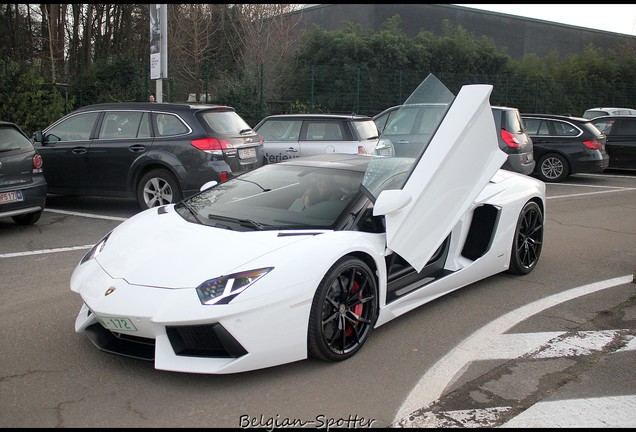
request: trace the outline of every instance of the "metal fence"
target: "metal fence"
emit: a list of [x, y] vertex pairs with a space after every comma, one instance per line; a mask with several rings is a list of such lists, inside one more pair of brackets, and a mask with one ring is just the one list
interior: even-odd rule
[[[531, 78], [519, 75], [485, 75], [428, 71], [373, 69], [365, 67], [340, 68], [324, 66], [297, 67], [283, 88], [272, 88], [275, 81], [265, 68], [261, 68], [259, 76], [249, 87], [233, 93], [219, 91], [208, 78], [199, 81], [199, 103], [201, 90], [211, 96], [202, 101], [234, 106], [242, 117], [252, 126], [270, 114], [311, 112], [322, 113], [350, 113], [374, 115], [391, 106], [401, 104], [429, 73], [433, 73], [455, 94], [465, 84], [492, 84], [491, 105], [514, 106], [525, 112], [580, 115], [590, 107], [609, 106], [636, 108], [636, 83], [606, 83], [601, 79], [578, 78], [566, 81], [549, 78]], [[86, 84], [87, 80], [81, 76], [61, 87], [53, 87], [51, 91], [59, 91], [67, 112], [88, 104], [118, 101], [145, 101], [156, 86], [144, 72], [134, 83], [117, 82], [117, 87], [112, 83], [91, 81], [91, 88]], [[37, 120], [20, 119], [13, 108], [21, 93], [34, 95], [43, 88], [31, 90], [18, 85], [19, 74], [9, 75], [2, 73], [0, 89], [0, 118], [22, 124], [33, 124]], [[187, 102], [192, 100], [190, 84], [169, 78], [164, 85], [165, 100], [171, 102]], [[47, 104], [41, 101], [37, 106], [41, 109], [46, 109]], [[40, 121], [46, 116], [39, 114]]]
[[[427, 71], [346, 70], [336, 70], [324, 67], [312, 67], [297, 71], [293, 85], [283, 93], [281, 99], [274, 103], [270, 101], [264, 109], [264, 114], [270, 114], [275, 111], [293, 112], [303, 110], [318, 112], [354, 112], [360, 114], [373, 115], [388, 107], [402, 103], [430, 72]], [[493, 84], [493, 89], [490, 99], [491, 105], [514, 106], [525, 112], [580, 115], [588, 108], [600, 106], [636, 107], [636, 85], [623, 83], [594, 83], [587, 81], [557, 81], [553, 79], [536, 79], [518, 76], [502, 75], [489, 76], [485, 75], [431, 72], [438, 78], [455, 94], [465, 84]]]

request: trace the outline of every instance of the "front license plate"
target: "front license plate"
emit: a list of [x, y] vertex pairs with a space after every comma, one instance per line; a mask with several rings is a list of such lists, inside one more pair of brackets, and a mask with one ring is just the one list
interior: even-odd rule
[[244, 159], [255, 158], [256, 156], [256, 150], [253, 148], [250, 148], [246, 149], [240, 149], [238, 150], [238, 154], [240, 159]]
[[102, 326], [109, 330], [116, 332], [132, 332], [137, 331], [137, 329], [129, 318], [119, 317], [99, 317], [99, 315], [96, 319]]
[[22, 191], [17, 190], [19, 191], [12, 191], [8, 192], [0, 193], [0, 203], [6, 203], [23, 201], [23, 196]]

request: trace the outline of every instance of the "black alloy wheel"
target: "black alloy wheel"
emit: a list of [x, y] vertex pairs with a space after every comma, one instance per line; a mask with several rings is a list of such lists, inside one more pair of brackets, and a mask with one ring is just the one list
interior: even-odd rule
[[377, 281], [368, 265], [358, 258], [347, 256], [337, 261], [327, 273], [321, 282], [314, 296], [310, 315], [308, 335], [308, 352], [311, 357], [329, 361], [341, 361], [349, 358], [359, 351], [370, 335], [377, 319], [378, 303]]
[[510, 274], [523, 275], [530, 273], [534, 268], [538, 262], [541, 254], [543, 239], [544, 223], [542, 210], [537, 203], [533, 201], [529, 201], [524, 206], [519, 216], [514, 236], [509, 269]]

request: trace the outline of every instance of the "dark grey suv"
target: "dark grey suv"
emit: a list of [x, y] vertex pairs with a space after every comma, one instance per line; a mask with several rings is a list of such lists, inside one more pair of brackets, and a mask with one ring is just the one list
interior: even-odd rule
[[261, 166], [263, 159], [262, 140], [232, 107], [220, 105], [190, 105], [186, 104], [138, 102], [102, 104], [87, 106], [72, 112], [45, 129], [34, 134], [34, 143], [46, 166], [45, 175], [50, 193], [135, 198], [142, 209], [173, 203], [198, 192], [201, 186], [209, 181], [223, 182], [235, 175]]
[[533, 174], [536, 163], [534, 159], [533, 143], [527, 131], [518, 109], [513, 107], [491, 106], [499, 141], [499, 146], [504, 152], [508, 154], [508, 158], [501, 169], [518, 172], [527, 175]]
[[[393, 106], [374, 116], [373, 119], [385, 138], [390, 139], [399, 155], [411, 155], [420, 147], [420, 143], [429, 141], [441, 117], [445, 114], [447, 104], [416, 103], [404, 106]], [[501, 168], [529, 175], [533, 172], [535, 165], [532, 140], [528, 135], [518, 109], [512, 107], [492, 106], [492, 110], [499, 142], [499, 146], [509, 157]]]

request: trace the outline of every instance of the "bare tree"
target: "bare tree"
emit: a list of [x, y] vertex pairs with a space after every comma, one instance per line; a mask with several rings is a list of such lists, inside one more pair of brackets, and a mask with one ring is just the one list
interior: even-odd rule
[[232, 37], [237, 37], [241, 49], [237, 50], [237, 62], [243, 65], [244, 71], [252, 71], [256, 76], [262, 64], [267, 78], [264, 80], [266, 98], [271, 98], [281, 93], [281, 89], [285, 88], [284, 78], [289, 76], [287, 69], [294, 66], [291, 60], [292, 48], [297, 41], [296, 35], [302, 34], [294, 30], [302, 20], [302, 5], [296, 4], [235, 4], [231, 6], [239, 19], [232, 21], [236, 27]]
[[48, 52], [50, 63], [51, 82], [56, 83], [60, 79], [64, 80], [65, 48], [65, 28], [67, 16], [66, 12], [69, 4], [41, 4], [42, 17], [43, 37], [46, 42], [44, 45]]
[[224, 42], [221, 31], [222, 19], [225, 9], [225, 5], [213, 4], [176, 4], [169, 7], [168, 14], [169, 18], [168, 23], [169, 52], [171, 69], [170, 76], [182, 81], [189, 90], [194, 90], [198, 99], [200, 94], [204, 92], [204, 81], [206, 77], [206, 67], [215, 63], [215, 55], [223, 49]]

